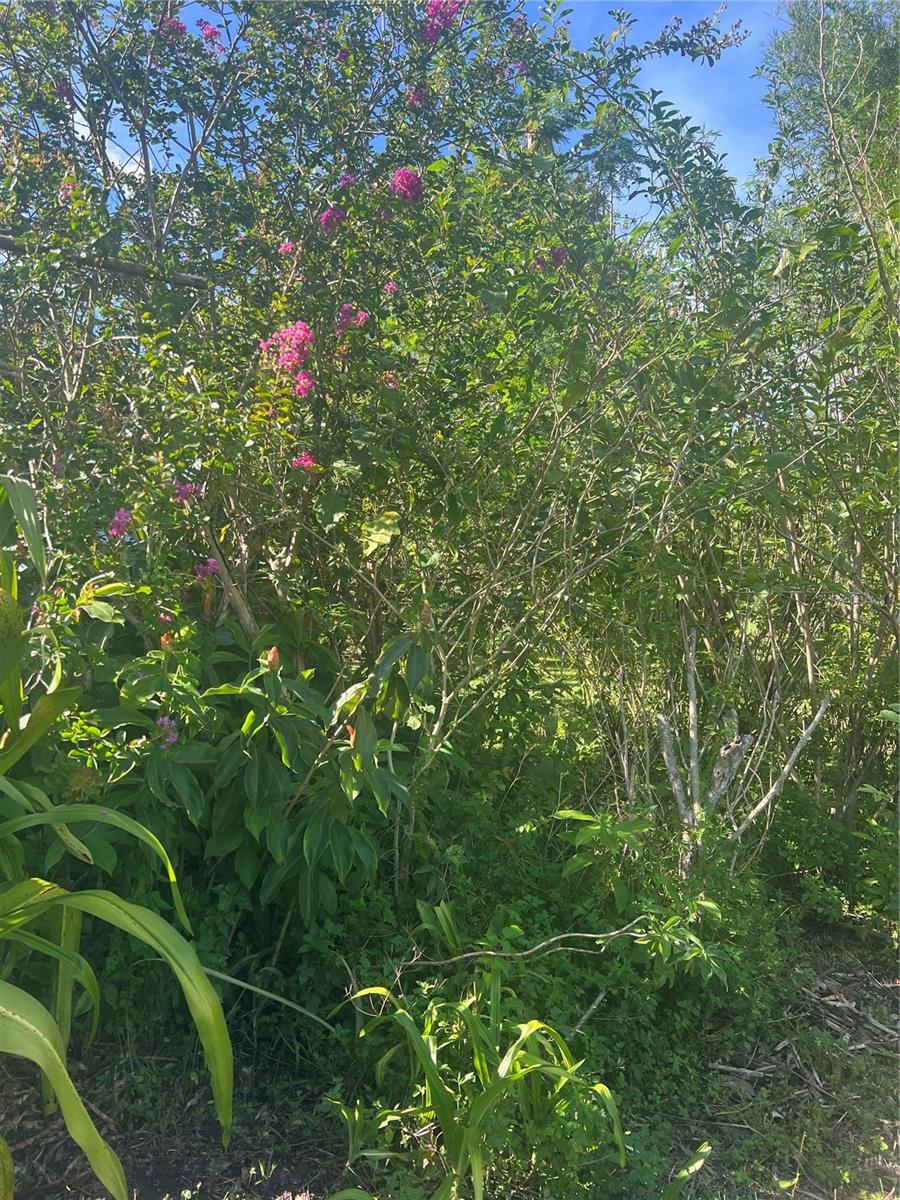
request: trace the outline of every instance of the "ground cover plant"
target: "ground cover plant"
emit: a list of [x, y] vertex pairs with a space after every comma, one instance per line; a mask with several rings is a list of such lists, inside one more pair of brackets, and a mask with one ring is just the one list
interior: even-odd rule
[[[748, 190], [737, 189], [711, 137], [640, 80], [644, 63], [678, 54], [705, 70], [743, 42], [743, 28], [712, 12], [641, 41], [627, 12], [586, 50], [573, 45], [564, 8], [493, 0], [178, 5], [130, 0], [9, 3], [0, 18], [0, 483], [0, 1051], [0, 1198], [110, 1194], [423, 1200], [889, 1196], [897, 1181], [892, 1130], [897, 750], [895, 8], [856, 0], [790, 0], [761, 63], [777, 133]], [[37, 1061], [86, 1160], [71, 1142], [24, 1058]]]

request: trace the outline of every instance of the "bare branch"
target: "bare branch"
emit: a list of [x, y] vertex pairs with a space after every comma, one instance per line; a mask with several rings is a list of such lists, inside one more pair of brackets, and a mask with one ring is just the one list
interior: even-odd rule
[[796, 762], [824, 715], [830, 703], [831, 695], [827, 694], [815, 715], [802, 733], [778, 777], [765, 795], [731, 835], [729, 841], [737, 841], [759, 815], [766, 810], [780, 793]]

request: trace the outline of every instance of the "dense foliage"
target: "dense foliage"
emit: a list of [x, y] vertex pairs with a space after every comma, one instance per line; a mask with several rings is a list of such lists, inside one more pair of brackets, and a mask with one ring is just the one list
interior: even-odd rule
[[[895, 913], [896, 644], [894, 159], [896, 24], [888, 6], [792, 0], [763, 65], [779, 133], [746, 198], [738, 192], [710, 138], [639, 81], [644, 61], [673, 53], [713, 64], [744, 36], [710, 17], [636, 44], [628, 15], [584, 52], [572, 46], [559, 8], [528, 16], [506, 0], [212, 5], [184, 10], [133, 0], [9, 5], [0, 26], [0, 388], [0, 445], [9, 479], [28, 481], [41, 513], [46, 576], [23, 544], [7, 598], [33, 631], [25, 680], [0, 696], [9, 733], [45, 683], [51, 637], [71, 688], [68, 715], [16, 762], [13, 782], [62, 804], [138, 821], [171, 855], [202, 961], [238, 1004], [231, 1038], [284, 1048], [349, 1129], [348, 1185], [388, 1198], [659, 1196], [673, 1164], [638, 1118], [680, 1087], [698, 1089], [690, 1048], [702, 1026], [751, 1023], [775, 1007], [796, 921], [847, 918], [882, 929]], [[26, 871], [68, 889], [105, 887], [166, 914], [155, 861], [122, 823], [80, 824], [81, 858], [44, 821], [0, 861], [10, 889]], [[136, 1028], [167, 1017], [177, 997], [161, 971], [151, 994], [127, 944], [92, 926], [85, 938], [106, 954], [99, 982], [113, 1028]], [[40, 996], [47, 982], [19, 943], [3, 970]], [[21, 813], [4, 789], [0, 815]]]

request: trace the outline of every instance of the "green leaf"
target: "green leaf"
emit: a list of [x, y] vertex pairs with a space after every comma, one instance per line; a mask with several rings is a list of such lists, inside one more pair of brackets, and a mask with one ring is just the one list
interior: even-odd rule
[[204, 1049], [207, 1066], [210, 1072], [215, 1106], [225, 1143], [229, 1136], [232, 1118], [233, 1063], [231, 1045], [219, 1000], [208, 980], [193, 948], [177, 930], [157, 914], [106, 891], [96, 890], [71, 893], [40, 881], [31, 881], [43, 884], [43, 889], [14, 914], [21, 920], [32, 920], [48, 907], [62, 905], [72, 907], [113, 925], [146, 944], [158, 953], [172, 970], [180, 985]]
[[370, 557], [380, 548], [388, 545], [391, 541], [400, 531], [400, 516], [398, 512], [387, 510], [362, 527], [362, 538], [363, 552], [366, 557]]
[[334, 1026], [310, 1010], [286, 998], [244, 981], [210, 968], [204, 968], [206, 975], [271, 1000], [303, 1015], [321, 1025], [330, 1032], [334, 1032]]
[[11, 475], [0, 475], [0, 481], [26, 542], [34, 565], [42, 582], [46, 580], [47, 575], [45, 550], [42, 530], [34, 490], [30, 484]]
[[662, 1194], [661, 1200], [677, 1200], [689, 1178], [702, 1168], [712, 1148], [709, 1142], [704, 1142], [698, 1148], [692, 1157], [665, 1188]]
[[55, 943], [26, 929], [9, 930], [3, 934], [3, 940], [13, 941], [23, 945], [27, 948], [56, 959], [69, 968], [90, 999], [92, 1007], [91, 1036], [97, 1031], [101, 1001], [99, 986], [95, 973], [87, 960], [79, 953], [66, 950]]
[[69, 1133], [84, 1153], [96, 1176], [116, 1200], [128, 1200], [128, 1190], [121, 1162], [94, 1125], [77, 1092], [68, 1073], [60, 1033], [50, 1014], [37, 1000], [21, 989], [0, 979], [0, 1052], [28, 1058], [40, 1068], [57, 1098], [62, 1115]]
[[410, 694], [412, 695], [429, 672], [430, 662], [428, 654], [420, 644], [415, 644], [411, 648], [407, 657], [405, 673], [406, 684]]
[[169, 767], [168, 777], [169, 783], [183, 805], [192, 823], [198, 826], [203, 814], [205, 806], [203, 792], [194, 774], [186, 767], [173, 761]]
[[359, 771], [372, 764], [377, 744], [377, 733], [373, 722], [365, 706], [359, 705], [353, 717], [353, 730], [352, 745], [353, 755]]
[[64, 711], [73, 706], [80, 694], [80, 688], [65, 688], [40, 697], [27, 717], [24, 727], [10, 736], [0, 754], [0, 775], [5, 775], [38, 741]]
[[103, 601], [93, 600], [81, 606], [84, 612], [93, 618], [107, 623], [124, 624], [124, 618], [108, 603]]
[[370, 692], [376, 692], [388, 677], [395, 666], [411, 647], [414, 640], [414, 635], [410, 633], [404, 633], [394, 640], [383, 652], [370, 677], [369, 688]]
[[[124, 814], [113, 810], [87, 804], [75, 805], [55, 805], [50, 811], [30, 814], [0, 823], [0, 841], [10, 835], [33, 826], [66, 822], [89, 821], [112, 825], [136, 837], [150, 847], [163, 863], [171, 888], [176, 911], [184, 927], [190, 931], [190, 925], [183, 904], [172, 864], [161, 842], [148, 830], [138, 822]], [[11, 893], [7, 892], [2, 897], [4, 902]]]

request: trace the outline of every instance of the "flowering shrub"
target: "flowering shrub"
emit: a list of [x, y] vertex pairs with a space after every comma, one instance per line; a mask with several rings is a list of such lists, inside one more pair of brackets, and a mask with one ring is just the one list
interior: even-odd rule
[[116, 539], [124, 537], [132, 520], [132, 515], [130, 511], [124, 508], [119, 508], [116, 512], [109, 526], [108, 531], [110, 537]]
[[423, 39], [428, 43], [433, 43], [445, 32], [451, 28], [459, 11], [463, 4], [463, 0], [429, 0], [421, 30]]
[[347, 214], [340, 207], [334, 206], [330, 206], [319, 215], [318, 222], [323, 233], [328, 234], [334, 232], [346, 219]]
[[397, 196], [411, 203], [418, 203], [423, 197], [423, 186], [421, 178], [416, 172], [407, 168], [399, 168], [394, 173], [390, 182], [390, 189]]
[[318, 468], [318, 462], [309, 452], [305, 451], [291, 460], [291, 467], [307, 470], [312, 470]]

